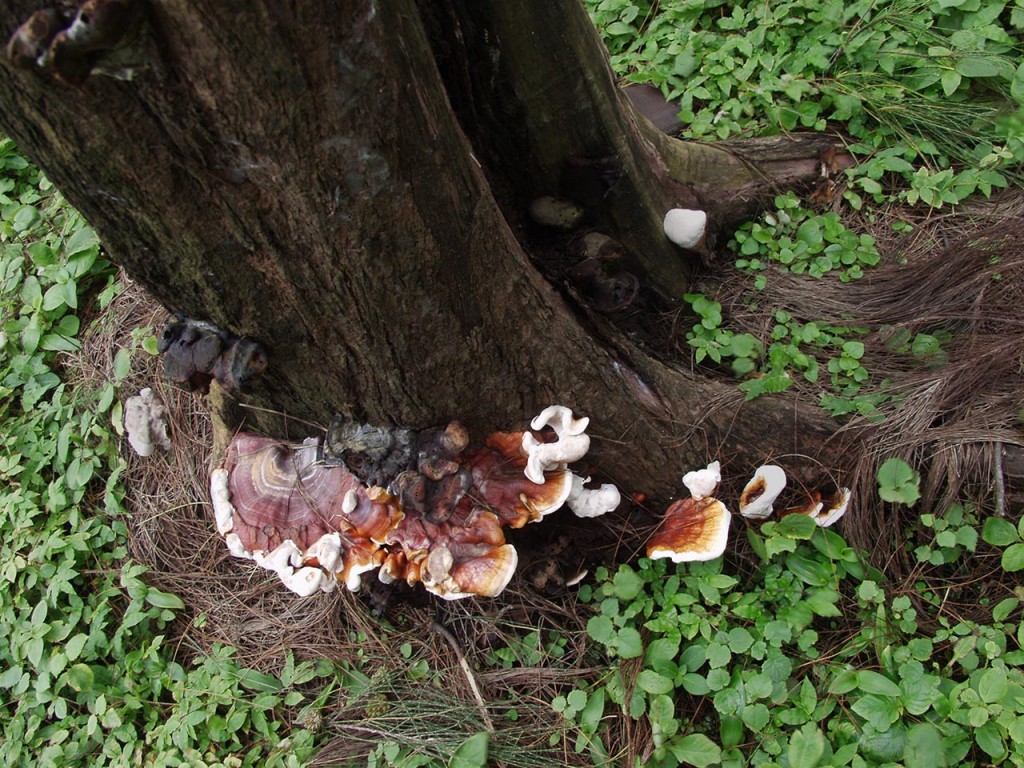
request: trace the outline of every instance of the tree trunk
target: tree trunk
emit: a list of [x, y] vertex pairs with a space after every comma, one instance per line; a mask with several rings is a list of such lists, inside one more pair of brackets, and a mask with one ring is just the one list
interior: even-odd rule
[[[544, 194], [571, 195], [587, 207], [586, 224], [621, 240], [648, 307], [671, 308], [691, 284], [701, 254], [681, 251], [663, 237], [661, 219], [670, 207], [703, 207], [716, 230], [750, 213], [758, 198], [782, 183], [808, 182], [819, 174], [818, 146], [787, 139], [794, 151], [769, 153], [761, 165], [756, 150], [683, 143], [662, 136], [623, 99], [606, 64], [600, 41], [577, 0], [459, 0], [266, 3], [252, 0], [167, 0], [145, 4], [145, 26], [122, 58], [141, 61], [128, 81], [95, 72], [79, 87], [64, 86], [43, 69], [20, 70], [5, 61], [0, 86], [0, 122], [98, 230], [110, 255], [169, 308], [258, 339], [267, 348], [271, 367], [247, 399], [257, 405], [324, 425], [334, 411], [371, 422], [422, 427], [459, 417], [477, 438], [497, 428], [521, 428], [541, 407], [558, 402], [592, 418], [594, 468], [629, 490], [668, 497], [684, 471], [717, 458], [742, 473], [770, 454], [801, 453], [831, 465], [830, 425], [815, 411], [786, 396], [744, 404], [736, 386], [693, 375], [684, 365], [657, 357], [614, 316], [594, 312], [542, 262], [565, 243], [538, 231], [523, 215], [531, 199]], [[34, 10], [29, 0], [13, 0], [4, 22], [9, 33]], [[263, 422], [265, 430], [282, 432], [281, 422]]]

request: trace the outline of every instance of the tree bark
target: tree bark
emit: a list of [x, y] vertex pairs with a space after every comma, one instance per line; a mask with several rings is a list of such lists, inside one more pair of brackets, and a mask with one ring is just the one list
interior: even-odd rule
[[[679, 142], [662, 136], [621, 97], [590, 22], [577, 0], [508, 2], [380, 0], [280, 4], [245, 0], [169, 0], [145, 4], [146, 27], [132, 45], [144, 64], [129, 81], [94, 74], [79, 88], [60, 85], [44, 70], [17, 70], [5, 61], [0, 79], [0, 123], [96, 227], [110, 255], [167, 307], [258, 339], [269, 352], [270, 369], [247, 399], [257, 405], [324, 425], [334, 411], [369, 422], [423, 427], [458, 417], [478, 437], [498, 428], [520, 428], [545, 405], [561, 402], [592, 418], [594, 467], [626, 489], [664, 497], [678, 491], [679, 474], [716, 458], [742, 474], [770, 454], [803, 454], [832, 465], [831, 425], [816, 411], [785, 395], [744, 404], [734, 385], [695, 375], [682, 363], [660, 359], [611, 317], [592, 312], [573, 291], [548, 281], [530, 255], [531, 229], [522, 212], [538, 194], [573, 194], [587, 205], [587, 224], [619, 238], [651, 301], [667, 307], [689, 288], [700, 260], [666, 241], [660, 223], [669, 207], [704, 207], [714, 222], [735, 222], [777, 183], [805, 183], [817, 176], [819, 147], [790, 142], [795, 151], [759, 164], [751, 150]], [[8, 34], [35, 8], [26, 0], [13, 0], [4, 19]], [[281, 422], [263, 421], [264, 430], [282, 432]]]

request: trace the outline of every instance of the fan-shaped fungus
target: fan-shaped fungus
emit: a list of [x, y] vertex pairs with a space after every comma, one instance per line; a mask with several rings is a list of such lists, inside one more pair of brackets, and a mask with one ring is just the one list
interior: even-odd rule
[[659, 528], [647, 543], [647, 556], [653, 559], [668, 558], [675, 562], [710, 560], [723, 555], [726, 546], [731, 515], [723, 503], [716, 499], [708, 497], [698, 499], [691, 497], [674, 502], [669, 508]]
[[786, 475], [783, 469], [776, 465], [763, 465], [756, 470], [754, 476], [744, 489], [740, 497], [739, 508], [740, 514], [744, 517], [754, 519], [765, 519], [771, 515], [774, 501], [786, 486]]

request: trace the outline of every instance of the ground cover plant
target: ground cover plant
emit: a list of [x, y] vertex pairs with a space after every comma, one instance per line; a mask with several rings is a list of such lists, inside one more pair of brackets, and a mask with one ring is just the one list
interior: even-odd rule
[[[724, 561], [676, 566], [639, 557], [639, 547], [659, 510], [608, 523], [614, 547], [590, 553], [602, 563], [580, 590], [545, 596], [519, 577], [501, 602], [435, 605], [408, 594], [361, 599], [334, 594], [299, 602], [261, 574], [225, 557], [204, 506], [206, 433], [194, 399], [163, 391], [176, 416], [176, 456], [142, 466], [118, 450], [119, 399], [153, 380], [151, 317], [87, 338], [90, 318], [126, 299], [92, 232], [7, 141], [3, 146], [2, 305], [3, 525], [1, 619], [12, 647], [0, 650], [4, 740], [0, 753], [12, 765], [176, 765], [457, 766], [508, 765], [883, 766], [1024, 764], [1024, 636], [1020, 627], [1024, 536], [1018, 499], [950, 499], [938, 513], [916, 516], [916, 504], [935, 489], [903, 460], [911, 455], [882, 440], [883, 461], [861, 489], [894, 522], [884, 531], [825, 531], [800, 516], [739, 528]], [[893, 422], [906, 397], [874, 364], [878, 323], [797, 313], [770, 289], [807, 280], [849, 291], [893, 254], [894, 238], [934, 233], [933, 222], [959, 203], [1014, 185], [1022, 156], [1018, 40], [1024, 14], [1015, 4], [972, 0], [919, 3], [645, 3], [607, 0], [588, 3], [624, 78], [657, 84], [681, 101], [689, 137], [704, 138], [840, 127], [862, 162], [815, 204], [789, 193], [732, 237], [739, 298], [715, 283], [686, 297], [694, 314], [680, 346], [698, 363], [719, 365], [750, 398], [800, 385], [834, 415]], [[912, 368], [930, 370], [955, 359], [955, 330], [937, 321], [880, 332]], [[102, 349], [99, 379], [78, 377], [80, 345]]]
[[106, 372], [110, 379], [71, 388], [83, 326], [113, 301], [122, 288], [111, 265], [102, 258], [96, 235], [7, 139], [0, 140], [0, 420], [0, 478], [0, 569], [0, 631], [8, 640], [0, 650], [0, 759], [10, 766], [247, 765], [299, 765], [312, 748], [311, 733], [283, 722], [280, 710], [305, 702], [302, 685], [329, 672], [329, 667], [289, 659], [277, 676], [240, 666], [230, 646], [218, 645], [191, 661], [165, 642], [166, 631], [184, 604], [180, 598], [146, 583], [146, 566], [127, 558], [128, 521], [123, 476], [125, 465], [111, 417], [119, 410], [117, 386], [130, 367], [130, 348], [120, 350]]

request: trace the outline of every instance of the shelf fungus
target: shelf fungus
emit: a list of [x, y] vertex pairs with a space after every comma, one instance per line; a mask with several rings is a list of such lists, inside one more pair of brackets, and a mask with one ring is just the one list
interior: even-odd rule
[[158, 344], [158, 351], [163, 354], [164, 374], [167, 379], [194, 391], [207, 392], [211, 381], [215, 379], [228, 391], [244, 390], [265, 371], [268, 363], [266, 353], [258, 343], [248, 337], [242, 337], [206, 322], [194, 320], [176, 313], [167, 321]]
[[714, 460], [706, 468], [685, 473], [683, 483], [691, 493], [690, 497], [674, 502], [668, 509], [660, 525], [647, 543], [647, 556], [653, 559], [668, 558], [675, 562], [706, 560], [715, 559], [723, 554], [727, 543], [731, 514], [722, 502], [712, 496], [721, 481], [720, 463]]
[[772, 514], [774, 501], [786, 486], [786, 475], [784, 470], [776, 465], [763, 465], [756, 470], [754, 476], [746, 486], [741, 494], [739, 502], [739, 511], [742, 516], [749, 519], [766, 519]]
[[[557, 408], [547, 410], [533, 423], [539, 433], [493, 433], [482, 448], [470, 449], [468, 432], [458, 423], [419, 432], [334, 421], [323, 446], [313, 438], [298, 446], [251, 434], [236, 434], [225, 453], [223, 464], [211, 474], [211, 497], [216, 525], [232, 554], [249, 559], [277, 574], [288, 588], [302, 595], [331, 590], [339, 580], [350, 590], [359, 590], [363, 573], [379, 568], [378, 578], [385, 582], [422, 583], [427, 590], [449, 601], [474, 595], [494, 597], [507, 587], [519, 560], [514, 547], [506, 542], [503, 529], [535, 522], [564, 505], [574, 490], [573, 476], [565, 465], [579, 453], [588, 419], [575, 419], [570, 410]], [[523, 444], [558, 445], [544, 441], [552, 437], [577, 438], [574, 449], [536, 467], [541, 474], [526, 477], [532, 457]], [[586, 507], [593, 514], [610, 509], [614, 486], [601, 486]]]
[[722, 502], [712, 497], [697, 498], [689, 497], [675, 502], [669, 507], [661, 524], [646, 544], [647, 556], [653, 559], [668, 558], [675, 562], [711, 560], [723, 555], [726, 547], [731, 514]]
[[821, 527], [829, 527], [839, 520], [847, 511], [852, 496], [851, 489], [840, 487], [829, 498], [823, 498], [821, 493], [817, 492], [811, 493], [804, 504], [791, 507], [784, 510], [783, 515], [794, 514], [803, 514], [809, 516]]

